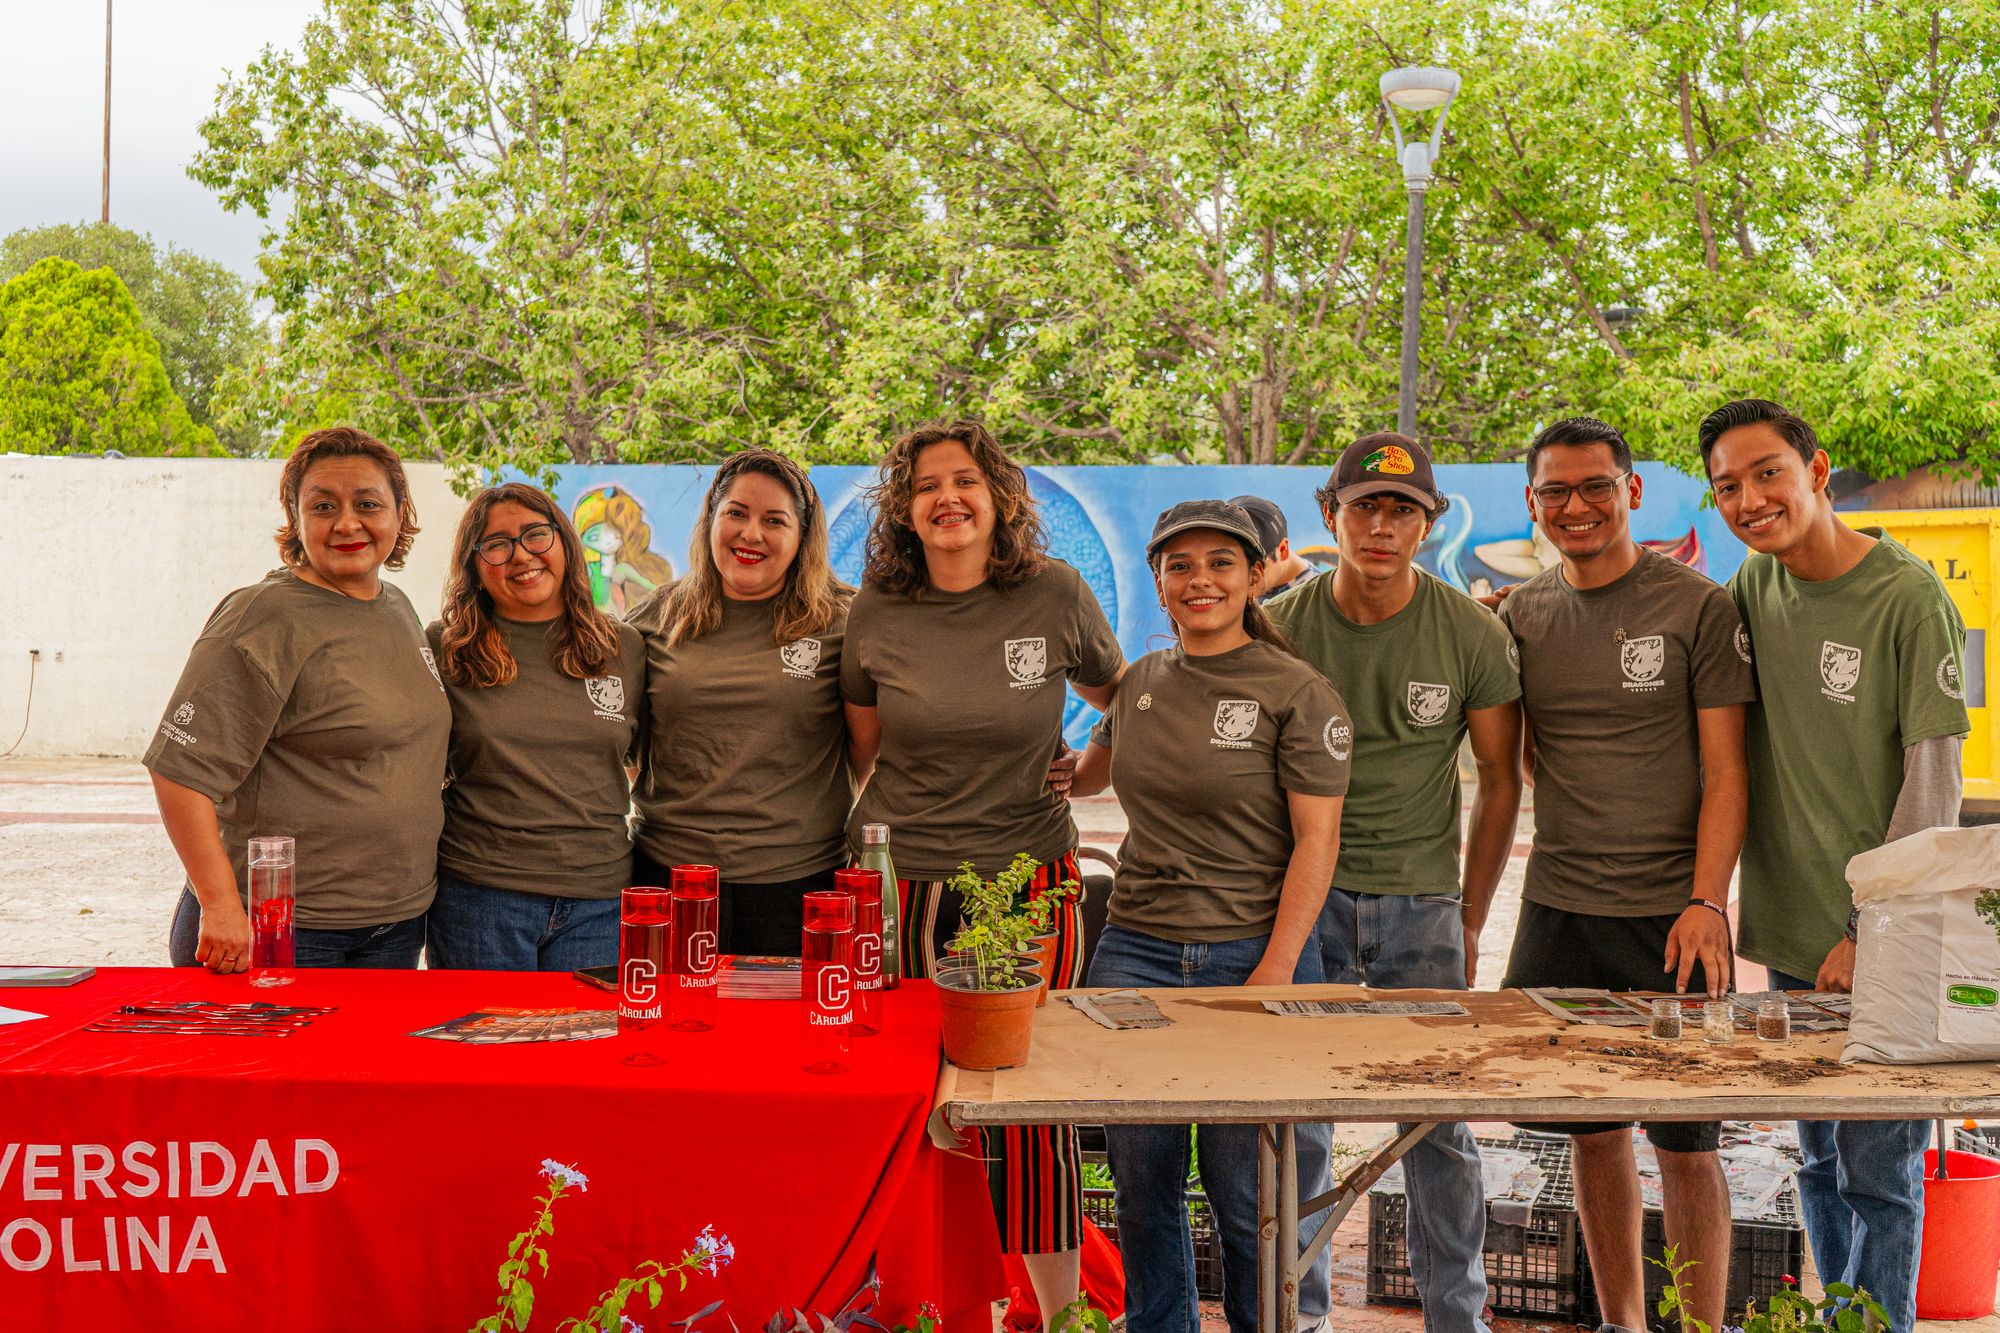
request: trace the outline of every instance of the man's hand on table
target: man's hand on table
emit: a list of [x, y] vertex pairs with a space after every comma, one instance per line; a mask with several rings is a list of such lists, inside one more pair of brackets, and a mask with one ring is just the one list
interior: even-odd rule
[[1829, 953], [1821, 966], [1815, 979], [1815, 989], [1824, 992], [1846, 993], [1852, 991], [1856, 947], [1854, 942], [1843, 937]]
[[232, 895], [216, 907], [202, 906], [200, 914], [200, 932], [195, 954], [196, 961], [219, 975], [248, 971], [250, 964], [250, 924], [241, 902]]
[[1732, 961], [1732, 950], [1727, 920], [1721, 913], [1701, 903], [1695, 903], [1683, 910], [1671, 931], [1666, 945], [1663, 971], [1676, 973], [1675, 993], [1686, 993], [1691, 972], [1697, 963], [1702, 966], [1710, 997], [1720, 997], [1728, 991]]
[[1288, 963], [1273, 959], [1267, 955], [1262, 959], [1244, 983], [1247, 986], [1287, 986], [1292, 984], [1297, 960]]
[[1479, 954], [1479, 944], [1484, 922], [1474, 923], [1468, 919], [1463, 922], [1462, 931], [1465, 971], [1465, 984], [1467, 989], [1475, 989]]

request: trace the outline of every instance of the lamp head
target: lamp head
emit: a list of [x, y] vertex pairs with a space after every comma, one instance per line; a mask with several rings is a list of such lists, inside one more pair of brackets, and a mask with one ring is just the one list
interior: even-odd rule
[[1459, 91], [1460, 77], [1451, 70], [1435, 67], [1406, 67], [1384, 73], [1379, 80], [1379, 93], [1390, 105], [1405, 112], [1419, 113], [1446, 107]]

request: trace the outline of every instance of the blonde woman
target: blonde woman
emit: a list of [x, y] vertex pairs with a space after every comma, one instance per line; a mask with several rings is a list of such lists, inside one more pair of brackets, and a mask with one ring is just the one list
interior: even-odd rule
[[445, 824], [438, 848], [438, 894], [429, 914], [429, 957], [437, 968], [563, 972], [618, 962], [618, 896], [632, 883], [626, 764], [642, 736], [644, 661], [639, 633], [601, 612], [592, 600], [579, 537], [555, 501], [533, 486], [515, 483], [487, 489], [472, 499], [458, 527], [441, 618], [426, 630], [450, 697], [453, 716]]
[[608, 485], [585, 492], [575, 505], [574, 526], [585, 549], [583, 562], [595, 604], [616, 616], [626, 617], [644, 596], [672, 580], [670, 563], [651, 549], [651, 531], [639, 501], [618, 485]]
[[673, 864], [715, 864], [721, 875], [719, 948], [734, 954], [795, 954], [799, 951], [804, 893], [831, 887], [831, 872], [845, 861], [843, 827], [852, 797], [839, 685], [850, 590], [831, 574], [824, 509], [804, 469], [784, 455], [761, 449], [733, 454], [715, 473], [692, 534], [687, 577], [643, 600], [630, 618], [645, 636], [650, 724], [637, 786], [637, 877], [660, 885]]

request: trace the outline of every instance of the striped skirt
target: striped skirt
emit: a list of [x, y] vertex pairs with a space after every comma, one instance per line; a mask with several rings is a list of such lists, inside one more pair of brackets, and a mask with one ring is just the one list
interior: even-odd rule
[[[1004, 1249], [1011, 1253], [1054, 1253], [1077, 1248], [1081, 1242], [1081, 1188], [1080, 1147], [1074, 1126], [995, 1126], [979, 1130], [993, 1207]], [[943, 881], [900, 880], [902, 969], [907, 977], [928, 978], [946, 953], [945, 944], [960, 928], [960, 896]], [[1051, 985], [1062, 988], [1081, 985], [1081, 914], [1073, 898], [1056, 913], [1057, 941]], [[1029, 890], [1036, 895], [1053, 883], [1083, 879], [1073, 850], [1038, 868]]]

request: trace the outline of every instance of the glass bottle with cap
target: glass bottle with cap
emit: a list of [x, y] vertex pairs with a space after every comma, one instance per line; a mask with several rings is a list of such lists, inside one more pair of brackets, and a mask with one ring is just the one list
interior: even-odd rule
[[890, 828], [884, 823], [870, 823], [863, 826], [859, 868], [878, 872], [881, 877], [881, 989], [892, 989], [897, 986], [903, 971], [900, 958], [900, 908], [896, 874], [890, 847]]

